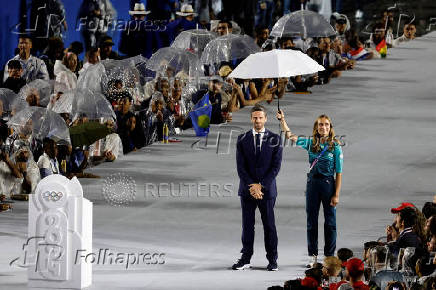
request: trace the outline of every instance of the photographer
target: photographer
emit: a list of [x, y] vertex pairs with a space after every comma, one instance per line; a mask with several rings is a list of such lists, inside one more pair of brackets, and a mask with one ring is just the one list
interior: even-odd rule
[[28, 147], [22, 147], [15, 153], [14, 158], [16, 166], [23, 178], [16, 179], [14, 190], [14, 194], [29, 194], [34, 192], [38, 183], [40, 180], [40, 174], [39, 169], [36, 163], [31, 155], [31, 153]]
[[9, 158], [9, 154], [7, 152], [4, 144], [8, 135], [8, 128], [5, 126], [0, 126], [0, 193], [9, 193], [10, 195], [14, 182], [15, 178], [21, 178], [22, 176], [18, 168], [14, 162]]

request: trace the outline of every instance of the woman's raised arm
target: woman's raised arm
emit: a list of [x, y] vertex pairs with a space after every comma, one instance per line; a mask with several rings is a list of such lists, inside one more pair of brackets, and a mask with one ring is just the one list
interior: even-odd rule
[[292, 133], [289, 127], [286, 122], [284, 114], [282, 110], [279, 110], [276, 115], [277, 118], [280, 122], [281, 130], [286, 133], [285, 134], [286, 139], [290, 139], [294, 142], [296, 142], [298, 138], [298, 136], [293, 134]]

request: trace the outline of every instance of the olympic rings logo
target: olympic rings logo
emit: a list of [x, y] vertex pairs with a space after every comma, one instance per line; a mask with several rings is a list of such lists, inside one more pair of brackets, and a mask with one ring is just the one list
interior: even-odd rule
[[43, 193], [43, 198], [49, 201], [57, 202], [58, 201], [63, 197], [63, 193], [62, 192], [58, 192], [52, 191], [51, 192], [47, 191]]

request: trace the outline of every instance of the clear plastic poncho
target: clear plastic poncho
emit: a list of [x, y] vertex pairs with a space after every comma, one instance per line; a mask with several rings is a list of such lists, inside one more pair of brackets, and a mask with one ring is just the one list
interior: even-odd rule
[[72, 112], [72, 106], [73, 100], [77, 91], [77, 89], [73, 89], [75, 90], [70, 90], [63, 93], [55, 103], [51, 109], [55, 112], [60, 114], [61, 113], [66, 113], [71, 114]]
[[88, 89], [96, 92], [103, 93], [107, 90], [108, 79], [104, 65], [101, 63], [96, 63], [98, 64], [91, 65], [84, 71], [80, 74], [78, 80], [76, 89]]
[[96, 120], [102, 118], [111, 118], [115, 120], [116, 116], [110, 103], [103, 94], [86, 89], [76, 89], [72, 103], [71, 116], [71, 120], [74, 122], [77, 118], [81, 117], [85, 117], [91, 120]]
[[32, 106], [24, 109], [14, 115], [8, 122], [8, 126], [14, 128], [14, 134], [19, 134], [25, 136], [31, 136], [36, 139], [42, 140], [47, 137], [53, 140], [57, 143], [66, 143], [71, 144], [69, 130], [65, 122], [60, 115], [46, 108], [36, 107]]
[[31, 95], [35, 95], [38, 99], [39, 97], [39, 105], [46, 108], [49, 103], [51, 95], [53, 92], [54, 87], [54, 83], [55, 82], [38, 79], [35, 80], [27, 84], [23, 87], [21, 89], [18, 94], [21, 99], [25, 101], [26, 101], [30, 94]]
[[[12, 111], [12, 106], [14, 102], [18, 102], [19, 97], [16, 93], [11, 90], [6, 88], [0, 88], [0, 119], [4, 116], [10, 115]], [[24, 103], [23, 106], [25, 106]]]

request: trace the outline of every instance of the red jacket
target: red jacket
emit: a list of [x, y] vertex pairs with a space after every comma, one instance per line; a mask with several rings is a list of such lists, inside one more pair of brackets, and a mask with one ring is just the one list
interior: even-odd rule
[[343, 281], [345, 280], [341, 281], [337, 283], [332, 283], [329, 285], [329, 289], [332, 290], [337, 290], [342, 284], [346, 284], [347, 282], [348, 281]]
[[[358, 281], [352, 285], [354, 290], [368, 290], [370, 289], [368, 285], [367, 285], [362, 281]], [[337, 290], [341, 285], [349, 283], [346, 281], [341, 281], [337, 283], [330, 284], [330, 290]]]

